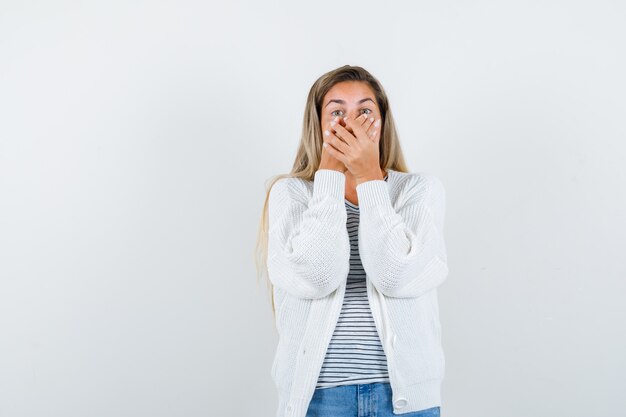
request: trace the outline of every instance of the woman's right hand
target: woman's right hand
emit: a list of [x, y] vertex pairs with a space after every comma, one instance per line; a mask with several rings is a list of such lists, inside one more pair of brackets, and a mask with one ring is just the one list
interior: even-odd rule
[[[347, 169], [343, 162], [340, 161], [331, 155], [326, 151], [326, 147], [322, 145], [322, 151], [320, 165], [318, 169], [332, 169], [344, 173]], [[323, 135], [324, 141], [327, 136], [325, 133], [326, 130], [331, 131], [330, 121], [326, 126], [323, 126]], [[332, 121], [336, 123], [340, 122], [337, 115]]]

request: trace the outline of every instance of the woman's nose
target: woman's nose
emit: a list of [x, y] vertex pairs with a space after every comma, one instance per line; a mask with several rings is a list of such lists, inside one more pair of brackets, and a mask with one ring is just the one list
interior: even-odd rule
[[[353, 113], [349, 113], [347, 117], [348, 117], [352, 120], [355, 120], [361, 115], [357, 112]], [[347, 125], [344, 119], [343, 122], [343, 124], [346, 128], [348, 131], [352, 133], [353, 131], [351, 127], [347, 126]]]
[[347, 125], [346, 121], [342, 118], [341, 121], [341, 125], [347, 130], [352, 133], [352, 128]]

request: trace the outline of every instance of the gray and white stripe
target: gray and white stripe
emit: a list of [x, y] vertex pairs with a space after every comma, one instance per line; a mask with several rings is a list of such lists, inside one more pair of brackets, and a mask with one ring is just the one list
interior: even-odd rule
[[[317, 383], [316, 388], [328, 388], [342, 385], [361, 384], [376, 382], [389, 382], [386, 357], [376, 328], [367, 297], [365, 274], [359, 255], [358, 246], [359, 207], [345, 199], [345, 204], [347, 212], [347, 227], [351, 245], [350, 266], [343, 305], [333, 334], [327, 350]], [[387, 181], [388, 175], [383, 179]]]

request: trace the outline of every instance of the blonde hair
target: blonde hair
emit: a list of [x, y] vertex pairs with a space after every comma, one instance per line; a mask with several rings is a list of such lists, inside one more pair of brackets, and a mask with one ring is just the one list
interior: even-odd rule
[[275, 310], [273, 286], [270, 280], [267, 268], [268, 230], [268, 202], [271, 189], [275, 182], [282, 178], [289, 177], [312, 181], [320, 164], [323, 141], [321, 129], [321, 112], [322, 102], [326, 94], [335, 84], [346, 81], [359, 81], [366, 82], [373, 91], [375, 95], [376, 102], [381, 113], [382, 125], [379, 154], [381, 168], [404, 172], [408, 172], [399, 141], [386, 93], [379, 81], [363, 68], [358, 66], [345, 65], [320, 76], [310, 88], [305, 107], [303, 124], [300, 142], [294, 162], [290, 173], [277, 175], [269, 179], [269, 187], [266, 181], [266, 194], [262, 212], [255, 252], [255, 259], [257, 271], [257, 282], [265, 274], [271, 297], [272, 311], [275, 316]]

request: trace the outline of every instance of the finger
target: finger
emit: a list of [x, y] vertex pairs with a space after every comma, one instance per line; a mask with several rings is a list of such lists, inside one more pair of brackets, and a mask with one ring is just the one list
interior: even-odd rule
[[347, 161], [345, 155], [332, 146], [334, 145], [327, 142], [324, 142], [323, 146], [324, 146], [326, 152], [327, 152], [333, 157], [340, 161], [346, 165]]
[[375, 141], [379, 141], [380, 139], [379, 135], [376, 134], [381, 130], [380, 127], [381, 123], [381, 119], [376, 119], [372, 124], [372, 126], [371, 126], [373, 130], [371, 135], [370, 137]]
[[349, 153], [350, 146], [347, 144], [339, 137], [333, 132], [331, 128], [325, 132], [326, 138], [324, 142], [329, 143], [336, 149], [344, 154]]
[[[362, 114], [352, 120], [356, 121], [362, 125], [369, 119], [367, 118], [368, 114], [364, 113], [362, 113]], [[349, 118], [350, 117], [346, 116], [341, 119], [345, 122], [349, 119]]]
[[364, 124], [365, 128], [366, 126], [366, 132], [369, 138], [373, 140], [373, 138], [372, 134], [375, 129], [374, 124], [375, 118], [373, 117], [369, 117], [365, 123]]
[[372, 138], [372, 133], [374, 130], [373, 124], [375, 119], [372, 117], [368, 117], [362, 125], [366, 135], [369, 140], [374, 140], [373, 136]]
[[346, 124], [346, 120], [348, 119], [348, 116], [347, 116], [340, 118], [340, 122], [343, 127], [351, 133], [353, 133], [352, 130], [352, 128]]
[[[356, 139], [353, 134], [340, 124], [336, 123], [335, 125], [331, 127], [331, 131], [335, 131], [337, 135], [338, 136], [348, 145], [355, 142], [357, 140]], [[349, 120], [351, 119], [346, 119]]]
[[327, 128], [329, 132], [327, 136], [327, 137], [334, 132], [334, 133], [338, 138], [340, 140], [346, 143], [346, 142], [341, 136], [341, 135], [336, 133], [336, 126], [340, 125], [339, 124], [338, 117], [337, 115], [333, 120], [330, 121]]
[[339, 116], [335, 116], [334, 118], [327, 123], [326, 128], [324, 131], [324, 140], [329, 136], [334, 129], [334, 126], [339, 123]]
[[371, 140], [375, 140], [376, 131], [379, 130], [378, 127], [380, 124], [380, 119], [376, 119], [373, 117], [369, 117], [368, 122], [367, 135]]
[[353, 120], [355, 122], [362, 126], [368, 121], [368, 114], [364, 113], [363, 113]]
[[[358, 118], [355, 120], [349, 118], [347, 120], [346, 118], [346, 122], [352, 129], [357, 140], [358, 139], [369, 139], [366, 129], [364, 129], [363, 122], [363, 115]], [[367, 117], [366, 114], [365, 117]]]
[[343, 124], [344, 122], [344, 127], [351, 133], [354, 135], [354, 130], [353, 132], [352, 126], [347, 124], [348, 119], [352, 120], [356, 123], [363, 125], [363, 123], [367, 121], [367, 116], [364, 112], [362, 114], [354, 119], [351, 119], [347, 116], [342, 118]]

